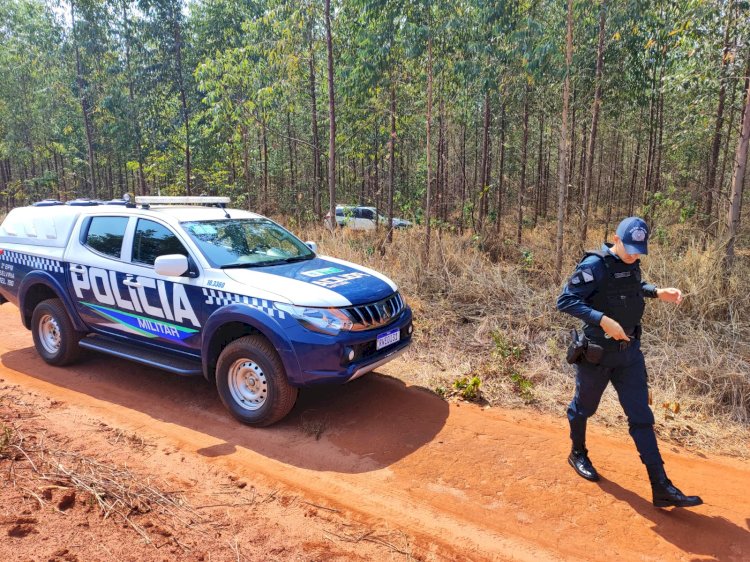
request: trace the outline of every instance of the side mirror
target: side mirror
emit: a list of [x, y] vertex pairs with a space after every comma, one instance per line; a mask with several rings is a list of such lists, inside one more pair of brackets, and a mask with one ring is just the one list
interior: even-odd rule
[[165, 255], [157, 257], [154, 264], [154, 270], [159, 275], [174, 277], [183, 275], [189, 269], [188, 258], [183, 255], [175, 254], [173, 255]]
[[317, 254], [318, 248], [317, 243], [313, 241], [306, 241], [305, 243], [307, 247], [315, 253]]

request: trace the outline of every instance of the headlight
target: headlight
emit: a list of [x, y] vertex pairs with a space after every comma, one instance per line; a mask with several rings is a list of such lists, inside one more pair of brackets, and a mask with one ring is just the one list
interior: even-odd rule
[[288, 314], [294, 318], [307, 328], [313, 331], [331, 335], [336, 335], [342, 330], [349, 331], [352, 327], [352, 322], [341, 310], [334, 308], [318, 308], [297, 306], [283, 303], [273, 303], [276, 308]]

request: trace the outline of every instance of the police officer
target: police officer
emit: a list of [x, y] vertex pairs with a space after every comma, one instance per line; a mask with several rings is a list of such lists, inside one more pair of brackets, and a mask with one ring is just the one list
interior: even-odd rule
[[595, 413], [607, 384], [612, 382], [628, 420], [630, 434], [647, 469], [653, 492], [653, 504], [658, 507], [690, 507], [702, 504], [701, 497], [685, 495], [667, 478], [653, 428], [654, 416], [648, 404], [648, 391], [646, 367], [640, 347], [641, 321], [645, 306], [644, 296], [678, 304], [682, 301], [681, 290], [674, 288], [659, 288], [642, 280], [639, 257], [646, 254], [650, 228], [640, 217], [628, 217], [617, 226], [613, 244], [605, 243], [600, 251], [587, 253], [567, 282], [557, 301], [557, 309], [584, 321], [583, 331], [590, 346], [576, 365], [576, 393], [567, 411], [573, 448], [567, 461], [579, 475], [591, 482], [600, 478], [588, 455], [585, 440], [587, 419]]

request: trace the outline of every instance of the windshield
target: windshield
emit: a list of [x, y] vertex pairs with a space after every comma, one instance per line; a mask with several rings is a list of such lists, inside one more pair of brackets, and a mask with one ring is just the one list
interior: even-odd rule
[[224, 219], [220, 220], [183, 222], [181, 226], [189, 235], [209, 262], [215, 267], [225, 268], [234, 267], [257, 267], [312, 259], [315, 255], [306, 245], [289, 232], [268, 219]]

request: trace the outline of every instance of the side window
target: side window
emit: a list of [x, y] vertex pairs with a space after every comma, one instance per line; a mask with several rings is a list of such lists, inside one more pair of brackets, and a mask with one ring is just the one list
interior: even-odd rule
[[99, 217], [91, 217], [85, 240], [85, 244], [92, 249], [103, 254], [118, 259], [121, 257], [121, 251], [123, 239], [128, 222], [128, 217], [120, 217], [103, 216]]
[[376, 219], [375, 218], [374, 213], [375, 212], [370, 209], [363, 209], [361, 210], [362, 216], [362, 218], [372, 220]]
[[132, 257], [133, 262], [144, 264], [151, 266], [155, 263], [156, 256], [178, 254], [189, 256], [187, 251], [179, 240], [171, 230], [156, 222], [145, 219], [139, 219], [136, 228], [133, 242]]

